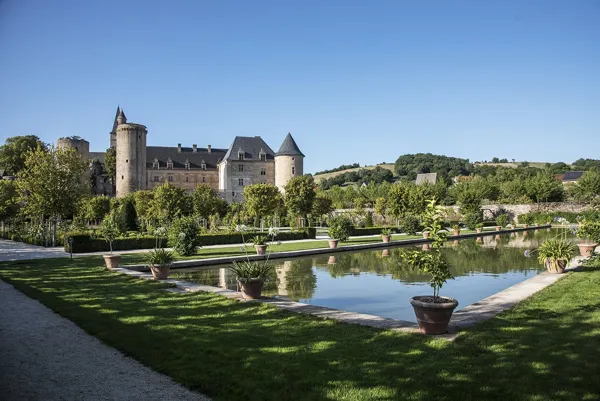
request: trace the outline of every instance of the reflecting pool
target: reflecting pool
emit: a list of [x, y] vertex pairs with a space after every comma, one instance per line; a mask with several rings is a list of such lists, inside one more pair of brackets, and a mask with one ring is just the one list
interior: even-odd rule
[[[263, 295], [349, 311], [364, 313], [410, 321], [416, 321], [409, 300], [412, 296], [431, 294], [432, 290], [428, 283], [429, 276], [421, 271], [412, 268], [402, 261], [400, 254], [405, 247], [391, 247], [382, 249], [311, 256], [286, 260], [280, 259], [271, 261], [275, 266], [275, 271], [263, 291]], [[455, 278], [446, 282], [440, 294], [458, 299], [459, 303], [458, 310], [531, 277], [545, 269], [537, 263], [536, 254], [529, 258], [524, 257], [524, 250], [536, 248], [543, 240], [557, 235], [557, 230], [540, 230], [451, 241], [442, 250], [450, 265]], [[195, 271], [175, 272], [170, 277], [236, 290], [235, 276], [224, 266]], [[428, 248], [425, 244], [417, 248]]]

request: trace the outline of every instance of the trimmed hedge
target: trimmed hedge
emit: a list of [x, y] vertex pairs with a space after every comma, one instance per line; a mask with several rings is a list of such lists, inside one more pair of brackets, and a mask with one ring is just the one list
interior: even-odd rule
[[[354, 227], [351, 232], [349, 236], [358, 236], [377, 235], [381, 234], [381, 230], [385, 228], [385, 227], [368, 227], [362, 228], [358, 227]], [[395, 227], [387, 227], [388, 228], [394, 233], [399, 233], [401, 232], [399, 228]]]
[[[22, 236], [12, 233], [7, 232], [3, 233], [0, 232], [0, 238], [28, 244], [46, 247], [46, 241], [43, 239], [36, 238], [28, 236]], [[59, 234], [57, 235], [56, 242], [56, 246], [63, 246], [63, 241]], [[50, 239], [48, 247], [52, 247], [51, 241]]]
[[556, 217], [562, 217], [574, 225], [578, 222], [577, 218], [580, 217], [592, 220], [600, 220], [600, 212], [590, 209], [590, 210], [578, 213], [570, 212], [532, 212], [525, 214], [519, 215], [518, 218], [519, 223], [529, 222], [527, 224], [545, 224], [550, 221], [552, 221]]
[[[94, 238], [88, 234], [75, 234], [70, 235], [73, 239], [73, 253], [79, 253], [109, 251], [109, 244], [105, 239], [97, 237]], [[243, 238], [247, 241], [254, 236], [260, 234], [259, 232], [246, 232], [243, 236], [239, 233], [225, 234], [211, 234], [199, 235], [198, 240], [199, 246], [220, 245], [235, 244], [244, 243]], [[156, 239], [154, 236], [137, 236], [139, 237], [118, 238], [113, 241], [113, 251], [140, 249], [151, 249], [155, 247]], [[306, 239], [314, 239], [316, 236], [316, 228], [307, 228], [309, 229], [289, 232], [280, 232], [274, 239], [278, 241], [286, 241]], [[65, 241], [65, 251], [69, 252], [69, 244]], [[163, 239], [163, 244], [166, 244], [166, 239]]]

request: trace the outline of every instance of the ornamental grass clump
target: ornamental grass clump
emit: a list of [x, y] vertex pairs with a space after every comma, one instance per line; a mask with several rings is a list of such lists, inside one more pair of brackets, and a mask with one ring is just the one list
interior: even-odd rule
[[[549, 273], [563, 273], [568, 264], [573, 258], [575, 254], [575, 246], [567, 237], [568, 230], [576, 234], [578, 226], [571, 226], [569, 227], [563, 227], [554, 238], [546, 240], [536, 249], [528, 249], [524, 251], [524, 257], [530, 257], [537, 253], [538, 255], [538, 262], [546, 267]], [[569, 222], [565, 219], [560, 217], [553, 219], [563, 226]]]

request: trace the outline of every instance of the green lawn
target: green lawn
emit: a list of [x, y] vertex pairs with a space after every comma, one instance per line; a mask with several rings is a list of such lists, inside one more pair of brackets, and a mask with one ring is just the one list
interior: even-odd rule
[[600, 400], [598, 380], [600, 369], [600, 269], [572, 273], [511, 311], [475, 327], [451, 342], [441, 339], [344, 324], [278, 310], [266, 304], [240, 303], [210, 293], [177, 294], [159, 290], [166, 285], [105, 271], [101, 257], [26, 261], [0, 264], [0, 276], [30, 297], [35, 298], [115, 348], [190, 388], [220, 400], [583, 400]]

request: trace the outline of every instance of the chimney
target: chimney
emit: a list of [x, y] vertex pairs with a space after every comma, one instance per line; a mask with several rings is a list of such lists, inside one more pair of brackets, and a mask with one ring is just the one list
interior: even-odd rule
[[195, 153], [197, 152], [197, 144], [193, 144], [192, 146], [194, 154]]
[[178, 153], [181, 153], [181, 149], [182, 151], [181, 147], [181, 143], [178, 143]]
[[211, 153], [211, 145], [207, 145], [207, 152], [210, 153]]

